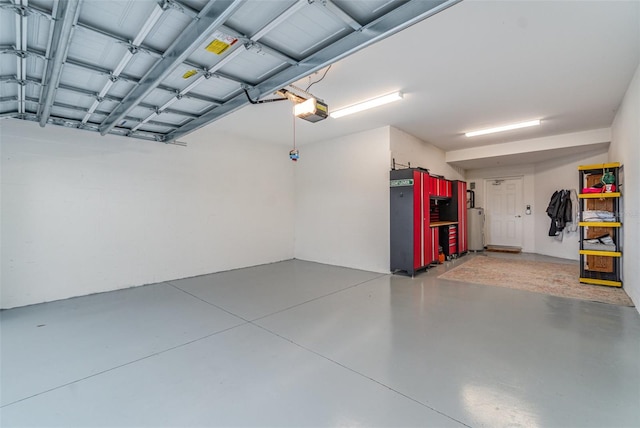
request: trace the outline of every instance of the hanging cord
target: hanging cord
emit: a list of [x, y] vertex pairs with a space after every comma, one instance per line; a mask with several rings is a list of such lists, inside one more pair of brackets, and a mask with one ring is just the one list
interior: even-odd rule
[[330, 66], [326, 69], [321, 78], [316, 81], [309, 84], [305, 90], [306, 93], [311, 87], [312, 86], [321, 81], [325, 78], [329, 70], [331, 69], [332, 65], [328, 65]]
[[296, 148], [296, 122], [295, 109], [295, 105], [292, 110], [293, 125], [292, 130], [293, 128], [293, 149], [289, 152], [289, 156], [290, 158], [293, 162], [297, 162], [299, 158], [299, 154], [297, 149]]

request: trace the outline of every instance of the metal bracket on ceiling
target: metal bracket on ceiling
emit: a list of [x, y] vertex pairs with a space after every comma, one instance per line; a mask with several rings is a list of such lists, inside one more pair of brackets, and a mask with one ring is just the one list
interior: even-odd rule
[[31, 14], [33, 13], [33, 9], [28, 6], [17, 4], [10, 3], [8, 4], [4, 3], [0, 4], [0, 9], [4, 9], [11, 10], [22, 17], [26, 17]]
[[361, 32], [364, 27], [356, 20], [350, 15], [337, 5], [330, 0], [322, 0], [316, 3], [315, 4], [321, 7], [323, 11], [330, 15], [335, 17], [343, 22], [357, 32]]
[[50, 20], [54, 20], [51, 14], [45, 11], [31, 5], [22, 5], [10, 3], [0, 3], [0, 9], [13, 10], [17, 14], [23, 17], [30, 15], [37, 15], [45, 18]]
[[95, 125], [91, 125], [86, 123], [81, 123], [78, 125], [78, 129], [88, 130], [90, 131], [97, 132], [97, 128]]
[[[116, 44], [117, 43], [124, 45], [131, 54], [142, 53], [152, 56], [158, 57], [162, 57], [162, 54], [153, 50], [147, 48], [147, 47], [140, 45], [134, 45], [132, 41], [125, 41], [117, 40]], [[113, 35], [111, 36], [114, 40], [118, 37]], [[86, 26], [82, 26], [79, 28], [87, 28]], [[92, 31], [94, 29], [88, 28], [89, 31]], [[102, 34], [101, 32], [97, 34]]]
[[165, 10], [170, 8], [189, 16], [194, 19], [198, 14], [198, 12], [190, 7], [175, 0], [164, 0], [161, 6]]
[[249, 39], [248, 39], [244, 44], [246, 50], [248, 51], [252, 51], [258, 54], [264, 54], [262, 51], [261, 45]]
[[25, 86], [29, 84], [39, 86], [42, 84], [38, 81], [34, 80], [34, 78], [28, 77], [25, 79], [18, 79], [17, 76], [13, 75], [11, 76], [0, 76], [0, 83], [12, 83], [17, 84], [21, 86]]
[[24, 58], [26, 56], [23, 51], [16, 49], [12, 46], [11, 46], [4, 45], [0, 47], [0, 54], [9, 54], [16, 55], [16, 56]]
[[39, 58], [40, 59], [45, 60], [49, 59], [43, 53], [32, 50], [17, 49], [13, 47], [1, 46], [0, 49], [0, 54], [11, 54], [23, 59], [29, 57]]
[[163, 0], [158, 3], [161, 9], [164, 11], [168, 10], [171, 7], [170, 2], [171, 4], [171, 0]]

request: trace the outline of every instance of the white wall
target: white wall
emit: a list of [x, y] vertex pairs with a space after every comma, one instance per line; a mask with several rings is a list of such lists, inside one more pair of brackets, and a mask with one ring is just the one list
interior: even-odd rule
[[[540, 211], [544, 212], [546, 207], [537, 206], [535, 202], [535, 190], [534, 165], [520, 165], [511, 167], [500, 167], [469, 170], [466, 171], [466, 181], [470, 190], [470, 183], [475, 183], [475, 206], [478, 207], [486, 208], [485, 199], [485, 181], [498, 178], [513, 178], [522, 177], [523, 183], [523, 206], [531, 205], [532, 211], [532, 215], [523, 215], [523, 245], [522, 250], [525, 252], [535, 252], [535, 245], [534, 218], [538, 215]], [[484, 235], [487, 236], [486, 230]]]
[[551, 220], [546, 213], [546, 209], [554, 192], [560, 189], [574, 189], [579, 193], [579, 179], [578, 166], [602, 163], [607, 162], [607, 153], [600, 151], [594, 152], [592, 151], [536, 164], [535, 169], [535, 203], [538, 209], [535, 218], [535, 252], [541, 254], [562, 258], [579, 260], [579, 231], [569, 233], [567, 230], [564, 234], [562, 242], [548, 235]]
[[389, 271], [389, 126], [299, 147], [300, 159], [295, 166], [296, 195], [295, 208], [295, 257], [300, 259], [385, 273]]
[[[564, 152], [562, 156], [574, 153], [583, 153], [598, 148], [589, 146], [608, 144], [611, 140], [611, 129], [607, 128], [597, 129], [516, 141], [504, 143], [486, 145], [450, 151], [445, 154], [447, 162], [457, 163], [469, 160], [489, 159], [494, 160], [501, 157], [506, 160], [524, 156], [530, 159], [534, 158], [538, 155], [553, 152]], [[539, 158], [530, 162], [539, 162]]]
[[0, 307], [7, 308], [277, 261], [293, 257], [293, 169], [286, 150], [281, 147], [234, 139], [219, 135], [209, 136], [204, 129], [186, 138], [189, 147], [181, 147], [112, 136], [101, 137], [93, 133], [48, 126], [44, 129], [31, 122], [5, 120], [0, 122], [2, 219]]
[[409, 165], [409, 161], [412, 167], [420, 167], [429, 169], [430, 172], [436, 175], [440, 175], [450, 180], [464, 180], [464, 170], [453, 167], [446, 163], [444, 151], [409, 134], [396, 128], [390, 127], [390, 136], [391, 158], [395, 160], [397, 164]]
[[535, 164], [468, 170], [466, 174], [468, 183], [475, 182], [476, 186], [475, 198], [477, 207], [486, 208], [484, 201], [484, 186], [485, 180], [500, 178], [523, 177], [523, 206], [531, 205], [532, 214], [523, 216], [523, 251], [568, 259], [579, 260], [579, 232], [564, 231], [562, 242], [548, 235], [550, 220], [546, 213], [546, 209], [554, 192], [561, 189], [573, 189], [578, 190], [578, 172], [577, 167], [581, 165], [602, 163], [607, 161], [607, 153], [601, 150], [577, 153], [577, 154]]
[[638, 242], [640, 235], [640, 173], [638, 169], [640, 162], [640, 65], [636, 71], [612, 125], [612, 142], [610, 147], [608, 160], [612, 162], [619, 161], [624, 165], [623, 208], [623, 286], [636, 305], [636, 309], [640, 310], [640, 269], [638, 261], [640, 257]]

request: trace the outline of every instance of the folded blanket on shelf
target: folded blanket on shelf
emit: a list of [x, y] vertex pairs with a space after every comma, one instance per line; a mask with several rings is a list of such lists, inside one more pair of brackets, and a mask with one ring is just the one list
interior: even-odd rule
[[614, 241], [612, 237], [608, 234], [599, 237], [588, 239], [583, 240], [583, 249], [588, 250], [615, 251], [616, 251], [616, 246]]
[[583, 242], [594, 243], [598, 243], [608, 245], [615, 245], [613, 238], [608, 234], [599, 237], [588, 239], [587, 239]]
[[586, 250], [608, 251], [616, 251], [616, 247], [615, 244], [610, 245], [597, 243], [588, 243], [584, 242], [583, 245], [583, 249]]
[[582, 221], [607, 221], [611, 222], [615, 221], [615, 214], [611, 212], [607, 211], [595, 210], [587, 210], [582, 212]]

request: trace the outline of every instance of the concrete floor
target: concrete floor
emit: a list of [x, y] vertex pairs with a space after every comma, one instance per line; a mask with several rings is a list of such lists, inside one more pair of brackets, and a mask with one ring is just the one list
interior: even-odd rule
[[[0, 312], [1, 354], [0, 426], [318, 426], [627, 427], [640, 427], [640, 316], [636, 309], [562, 298], [509, 289], [440, 280], [436, 276], [475, 256], [467, 256], [411, 278], [367, 272], [301, 261], [289, 261]], [[498, 257], [552, 258], [528, 255], [491, 255]]]

